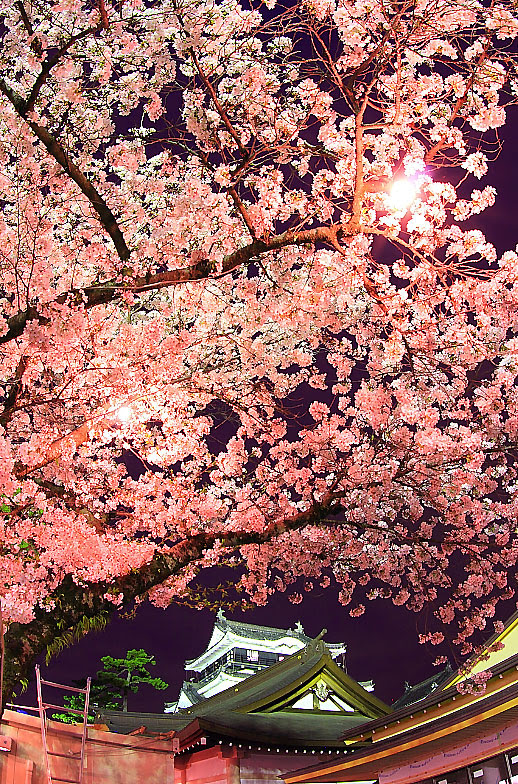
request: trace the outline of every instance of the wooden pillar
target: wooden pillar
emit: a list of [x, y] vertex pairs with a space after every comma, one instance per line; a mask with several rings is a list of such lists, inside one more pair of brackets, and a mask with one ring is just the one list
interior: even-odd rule
[[185, 757], [174, 756], [174, 784], [186, 784], [187, 780], [187, 762]]
[[33, 779], [33, 775], [34, 763], [32, 760], [26, 760], [25, 780], [24, 784], [32, 784]]

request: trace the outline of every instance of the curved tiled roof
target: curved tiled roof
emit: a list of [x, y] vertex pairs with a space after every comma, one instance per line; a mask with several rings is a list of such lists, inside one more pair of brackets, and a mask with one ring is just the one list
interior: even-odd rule
[[[305, 634], [300, 621], [296, 624], [294, 629], [282, 629], [274, 627], [257, 625], [226, 619], [221, 607], [216, 616], [211, 641], [206, 651], [198, 656], [185, 662], [185, 669], [198, 668], [200, 660], [204, 660], [209, 652], [217, 648], [227, 633], [243, 639], [257, 642], [266, 641], [275, 642], [288, 637], [299, 641], [303, 647], [315, 639]], [[339, 655], [346, 647], [344, 643], [325, 643], [332, 655]], [[323, 629], [318, 639], [328, 631]], [[221, 637], [215, 637], [216, 630], [220, 633]]]
[[312, 638], [308, 636], [303, 632], [291, 629], [283, 629], [249, 624], [225, 619], [223, 623], [217, 619], [216, 624], [222, 629], [229, 629], [237, 635], [244, 637], [249, 637], [257, 639], [272, 640], [277, 640], [287, 636], [294, 637], [307, 644]]
[[445, 683], [451, 676], [453, 671], [449, 663], [444, 669], [438, 672], [421, 682], [412, 686], [407, 685], [404, 693], [399, 699], [394, 702], [392, 706], [395, 710], [415, 703], [423, 699]]
[[[339, 668], [332, 659], [325, 643], [317, 638], [296, 653], [225, 690], [190, 707], [164, 715], [142, 714], [131, 715], [112, 711], [102, 711], [101, 720], [117, 731], [128, 732], [144, 724], [149, 731], [175, 731], [187, 736], [195, 725], [221, 737], [294, 745], [344, 747], [340, 736], [365, 721], [368, 716], [386, 716], [390, 709]], [[347, 696], [347, 702], [353, 707], [350, 712], [338, 712], [311, 710], [298, 710], [290, 708], [292, 697], [300, 692], [306, 682], [310, 684], [324, 672]]]

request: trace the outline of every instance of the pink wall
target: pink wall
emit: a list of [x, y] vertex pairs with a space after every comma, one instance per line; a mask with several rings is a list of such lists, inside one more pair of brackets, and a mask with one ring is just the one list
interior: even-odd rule
[[241, 776], [240, 780], [241, 784], [280, 784], [282, 781], [282, 775], [290, 771], [299, 769], [309, 764], [316, 759], [307, 756], [300, 753], [296, 754], [280, 753], [262, 754], [255, 751], [245, 753], [245, 757], [241, 761]]
[[252, 749], [247, 749], [247, 744], [228, 746], [217, 746], [177, 757], [175, 767], [175, 784], [281, 784], [283, 773], [300, 768], [307, 759], [300, 754], [276, 752], [267, 753]]
[[[86, 749], [86, 763], [82, 784], [281, 784], [282, 774], [299, 768], [309, 759], [302, 754], [248, 750], [246, 745], [218, 746], [173, 757], [171, 740], [157, 740], [140, 736], [128, 736], [89, 728]], [[47, 784], [44, 762], [39, 717], [5, 710], [0, 729], [0, 784]], [[81, 737], [81, 727], [49, 721], [48, 726], [48, 749], [79, 756]], [[53, 757], [52, 772], [55, 776], [78, 780], [78, 760]], [[10, 745], [10, 750], [2, 752], [2, 747]]]
[[236, 759], [234, 754], [224, 754], [223, 747], [217, 747], [179, 756], [175, 759], [174, 784], [231, 784], [236, 784], [234, 775], [236, 767]]
[[[83, 776], [83, 784], [172, 784], [174, 779], [174, 760], [172, 752], [172, 741], [156, 740], [139, 736], [128, 736], [97, 730], [89, 727], [86, 748], [86, 763]], [[0, 736], [11, 739], [11, 750], [1, 751], [2, 745], [10, 745], [0, 743], [0, 784], [47, 784], [42, 745], [39, 717], [5, 710], [0, 727]], [[81, 727], [48, 721], [48, 747], [52, 750], [79, 756], [81, 738]], [[52, 773], [56, 776], [77, 780], [79, 767], [78, 760], [52, 757]]]

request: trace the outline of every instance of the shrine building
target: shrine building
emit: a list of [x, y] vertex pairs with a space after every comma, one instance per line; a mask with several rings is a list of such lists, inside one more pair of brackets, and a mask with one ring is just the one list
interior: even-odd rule
[[367, 721], [362, 725], [344, 731], [341, 737], [349, 752], [284, 775], [285, 784], [339, 784], [347, 782], [377, 782], [381, 784], [518, 784], [518, 612], [505, 625], [503, 631], [489, 640], [482, 654], [474, 657], [455, 673], [451, 673], [427, 694], [403, 696], [390, 715]]
[[220, 609], [217, 615], [207, 648], [195, 659], [186, 662], [186, 676], [176, 701], [165, 705], [164, 714], [124, 713], [117, 711], [103, 711], [100, 718], [110, 729], [119, 732], [135, 731], [141, 727], [147, 732], [174, 733], [180, 748], [193, 748], [197, 744], [209, 747], [230, 745], [241, 749], [291, 755], [319, 753], [344, 746], [339, 737], [345, 726], [349, 728], [390, 713], [390, 708], [374, 695], [372, 681], [357, 682], [344, 671], [346, 644], [324, 642], [325, 629], [316, 639], [307, 636], [299, 622], [292, 630], [248, 624], [227, 619]]
[[[374, 695], [372, 682], [357, 682], [345, 672], [345, 644], [325, 642], [323, 632], [315, 638], [307, 636], [299, 623], [291, 631], [230, 621], [219, 611], [206, 649], [195, 659], [186, 662], [186, 676], [177, 699], [161, 713], [102, 711], [93, 727], [67, 725], [48, 720], [44, 734], [38, 717], [6, 709], [0, 728], [0, 784], [52, 784], [56, 781], [77, 781], [77, 759], [81, 758], [82, 784], [283, 784], [406, 784], [518, 784], [518, 613], [487, 644], [484, 652], [455, 672], [448, 668], [406, 691], [390, 708]], [[44, 744], [48, 744], [56, 775], [51, 781], [45, 771]], [[487, 681], [484, 690], [476, 689], [479, 680]]]
[[[166, 704], [164, 712], [173, 713], [198, 703], [235, 685], [254, 674], [281, 661], [302, 649], [313, 640], [305, 634], [300, 622], [296, 623], [295, 628], [287, 630], [244, 623], [227, 619], [221, 609], [217, 613], [211, 637], [205, 651], [196, 658], [185, 662], [186, 679], [183, 683], [178, 699], [174, 702]], [[346, 645], [342, 643], [325, 643], [325, 647], [333, 660], [343, 667], [345, 660]], [[305, 707], [314, 708], [315, 699], [306, 696]], [[339, 701], [328, 706], [330, 710], [339, 710], [342, 705]], [[368, 690], [372, 691], [373, 686], [372, 682], [366, 682], [361, 684]]]

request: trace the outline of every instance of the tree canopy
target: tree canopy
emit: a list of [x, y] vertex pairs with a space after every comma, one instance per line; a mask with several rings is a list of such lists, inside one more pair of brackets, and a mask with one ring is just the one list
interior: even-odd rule
[[306, 587], [338, 581], [341, 601], [359, 615], [364, 597], [388, 596], [414, 610], [438, 600], [438, 617], [465, 651], [474, 630], [484, 628], [501, 599], [513, 596], [518, 553], [515, 455], [518, 425], [518, 256], [512, 248], [500, 256], [481, 230], [479, 214], [496, 201], [490, 170], [517, 87], [515, 59], [518, 18], [509, 0], [129, 0], [3, 0], [0, 4], [0, 138], [1, 460], [0, 592], [6, 632], [6, 692], [29, 671], [35, 657], [65, 630], [81, 628], [136, 599], [167, 605], [203, 567], [232, 559], [244, 570], [241, 582], [256, 603], [302, 579]]

